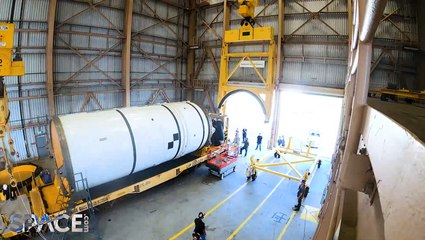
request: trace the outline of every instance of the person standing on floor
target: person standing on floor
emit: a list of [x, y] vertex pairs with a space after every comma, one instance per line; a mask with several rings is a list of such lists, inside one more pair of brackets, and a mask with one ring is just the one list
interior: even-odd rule
[[195, 226], [194, 233], [199, 234], [201, 238], [201, 240], [206, 240], [206, 231], [205, 222], [204, 224], [203, 219], [205, 215], [203, 212], [199, 212], [198, 216], [199, 217], [194, 220]]
[[240, 155], [242, 155], [242, 151], [245, 150], [245, 154], [244, 157], [248, 156], [247, 155], [249, 144], [248, 138], [245, 138], [245, 141], [242, 143], [244, 144], [240, 150]]
[[280, 135], [277, 141], [278, 145], [278, 147], [281, 147], [283, 143], [283, 140], [281, 136]]
[[242, 141], [245, 142], [245, 140], [247, 137], [247, 129], [244, 128], [242, 131]]
[[255, 168], [251, 165], [250, 164], [247, 168], [245, 173], [246, 173], [247, 180], [248, 182], [251, 178], [254, 182], [257, 176], [257, 173]]
[[262, 138], [261, 133], [259, 133], [259, 135], [257, 137], [257, 145], [255, 150], [259, 149], [261, 152], [261, 147], [263, 136]]
[[234, 143], [238, 145], [239, 145], [240, 142], [239, 131], [237, 127], [235, 134], [235, 137], [233, 143]]
[[298, 199], [297, 206], [296, 204], [293, 208], [294, 211], [299, 211], [301, 206], [302, 201], [305, 195], [306, 187], [306, 181], [304, 180], [302, 180], [301, 184], [299, 186], [297, 194], [297, 201]]
[[10, 188], [7, 184], [3, 184], [2, 193], [5, 199], [5, 200], [9, 200], [11, 197], [11, 193]]

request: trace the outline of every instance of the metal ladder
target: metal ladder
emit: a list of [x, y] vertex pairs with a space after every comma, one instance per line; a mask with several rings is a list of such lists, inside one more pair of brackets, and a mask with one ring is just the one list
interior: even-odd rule
[[[97, 223], [88, 184], [87, 178], [83, 177], [83, 175], [81, 172], [74, 174], [75, 184], [75, 188], [70, 195], [71, 196], [66, 196], [60, 193], [57, 198], [56, 204], [60, 206], [60, 209], [65, 209], [65, 213], [69, 216], [73, 215], [73, 210], [75, 206], [75, 202], [82, 200], [87, 204], [87, 214], [82, 214], [89, 217], [88, 221], [89, 223], [88, 228], [88, 232], [84, 232], [76, 233], [70, 231], [63, 233], [55, 232], [55, 236], [53, 239], [63, 240], [68, 239], [78, 239], [97, 240], [101, 239], [101, 238], [97, 231]], [[71, 218], [65, 221], [67, 226], [71, 228]], [[79, 220], [83, 222], [85, 220]]]

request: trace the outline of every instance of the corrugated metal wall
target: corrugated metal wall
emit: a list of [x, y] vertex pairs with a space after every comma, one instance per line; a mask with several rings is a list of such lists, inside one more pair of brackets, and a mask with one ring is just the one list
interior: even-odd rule
[[[46, 132], [47, 118], [47, 102], [45, 86], [45, 47], [47, 32], [47, 12], [49, 1], [47, 0], [29, 1], [17, 0], [14, 13], [15, 33], [14, 43], [25, 62], [25, 68], [26, 74], [21, 77], [6, 77], [5, 81], [7, 85], [7, 93], [10, 100], [9, 107], [11, 113], [10, 117], [11, 135], [15, 142], [14, 146], [17, 153], [13, 160], [18, 161], [38, 156], [37, 149], [35, 143], [35, 136]], [[12, 0], [4, 0], [1, 2], [0, 15], [0, 22], [8, 21], [10, 17], [11, 11]]]
[[[347, 68], [348, 46], [348, 31], [347, 27], [348, 9], [347, 0], [336, 0], [331, 3], [327, 0], [309, 0], [305, 1], [285, 0], [284, 33], [283, 56], [283, 68], [281, 83], [300, 84], [325, 87], [344, 88]], [[220, 61], [223, 12], [223, 6], [219, 4], [213, 7], [207, 7], [199, 13], [198, 29], [199, 45], [211, 48], [216, 60]], [[278, 1], [259, 0], [259, 6], [255, 8], [257, 26], [273, 26], [277, 42], [278, 25]], [[199, 81], [219, 81], [209, 58], [206, 59], [198, 77]], [[245, 68], [235, 72], [231, 79], [258, 80], [253, 69]], [[230, 29], [239, 29], [241, 18], [237, 12], [237, 4], [231, 8]], [[263, 51], [267, 50], [266, 46], [249, 46], [233, 47], [233, 51]], [[199, 49], [197, 53], [197, 65], [202, 60], [203, 50]], [[307, 11], [316, 12], [321, 11], [316, 19]], [[231, 59], [230, 70], [239, 59]], [[205, 27], [211, 22], [211, 30]], [[267, 70], [263, 69], [261, 73], [265, 76]], [[207, 1], [212, 5], [218, 1]]]
[[[56, 114], [65, 114], [83, 111], [93, 111], [123, 106], [123, 93], [121, 84], [122, 74], [122, 49], [125, 1], [108, 0], [92, 7], [85, 1], [58, 0], [56, 10], [54, 48], [54, 98], [56, 106]], [[145, 105], [152, 102], [152, 97], [159, 89], [163, 89], [169, 100], [179, 100], [183, 94], [176, 80], [181, 81], [186, 79], [186, 55], [187, 47], [181, 39], [187, 39], [187, 18], [183, 9], [152, 0], [134, 0], [131, 58], [131, 105]], [[48, 110], [46, 84], [46, 61], [47, 27], [49, 0], [17, 0], [14, 18], [16, 26], [15, 39], [15, 46], [19, 46], [25, 63], [26, 74], [22, 77], [6, 77], [7, 92], [10, 99], [11, 123], [12, 130], [11, 135], [15, 142], [17, 154], [16, 161], [38, 157], [35, 139], [37, 135], [48, 133]], [[9, 21], [12, 0], [1, 0], [0, 21]], [[159, 96], [155, 102], [167, 101], [164, 97]], [[182, 0], [176, 0], [183, 7], [186, 3]]]
[[[121, 64], [123, 18], [124, 18], [123, 5], [113, 9], [111, 5], [102, 5], [90, 10], [88, 3], [72, 1], [58, 1], [57, 6], [55, 37], [54, 69], [56, 114], [64, 114], [85, 111], [91, 111], [101, 109], [89, 95], [92, 91], [98, 100], [103, 109], [122, 106], [121, 80], [122, 76]], [[84, 105], [87, 99], [88, 103]]]
[[[415, 1], [401, 0], [388, 0], [384, 13], [384, 20], [382, 20], [375, 34], [373, 63], [379, 61], [377, 67], [373, 71], [371, 75], [370, 86], [370, 90], [377, 90], [388, 87], [395, 87], [399, 89], [403, 88], [413, 90], [417, 90], [416, 77], [416, 53], [405, 49], [405, 47], [418, 45], [418, 28], [416, 18], [416, 6]], [[382, 54], [381, 58], [378, 57]]]
[[[85, 1], [58, 0], [55, 23], [54, 62], [54, 91], [57, 114], [113, 108], [122, 106], [122, 46], [124, 22], [124, 1], [107, 0], [93, 8]], [[347, 0], [286, 0], [285, 5], [283, 57], [282, 62], [283, 69], [281, 82], [286, 83], [343, 88], [347, 69], [348, 9]], [[131, 68], [131, 105], [142, 105], [169, 100], [180, 100], [184, 94], [181, 83], [186, 81], [188, 11], [155, 0], [135, 0], [132, 23]], [[12, 133], [20, 160], [37, 156], [35, 136], [47, 131], [47, 105], [45, 53], [47, 38], [48, 0], [17, 0], [14, 19], [18, 25], [15, 35], [15, 45], [19, 47], [26, 66], [26, 75], [20, 78], [9, 76], [6, 80], [10, 102]], [[385, 18], [377, 30], [374, 47], [374, 62], [379, 61], [372, 74], [371, 89], [377, 89], [391, 85], [410, 88], [415, 81], [415, 53], [406, 50], [405, 46], [413, 46], [418, 42], [414, 0], [388, 0]], [[211, 99], [215, 104], [218, 77], [212, 61], [220, 65], [223, 12], [223, 1], [208, 0], [209, 5], [198, 9], [197, 44], [195, 68], [199, 73], [195, 80], [195, 100], [207, 104]], [[258, 26], [273, 26], [277, 40], [278, 16], [278, 1], [260, 0], [256, 10]], [[235, 73], [233, 79], [257, 80], [252, 69], [244, 69]], [[4, 21], [8, 20], [12, 0], [2, 0], [0, 19]], [[231, 29], [239, 28], [241, 19], [234, 4], [231, 10]], [[266, 51], [266, 46], [239, 46], [230, 51]], [[179, 6], [187, 7], [188, 1], [174, 0]], [[309, 12], [319, 12], [313, 18]], [[208, 94], [200, 89], [208, 88]], [[198, 67], [204, 57], [203, 66]]]
[[[344, 88], [347, 69], [348, 47], [348, 0], [306, 0], [302, 1], [290, 0], [284, 0], [284, 28], [283, 59], [282, 83], [299, 84], [326, 87]], [[389, 84], [410, 88], [415, 85], [415, 53], [403, 50], [403, 46], [415, 45], [418, 41], [417, 36], [417, 28], [414, 0], [389, 0], [385, 12], [386, 19], [382, 21], [376, 33], [374, 45], [374, 60], [376, 62], [383, 48], [387, 52], [373, 72], [371, 82], [370, 89], [379, 89], [385, 87]], [[208, 0], [211, 6], [206, 7], [199, 13], [198, 32], [200, 46], [209, 46], [218, 60], [220, 59], [221, 41], [223, 14], [223, 5], [218, 3], [223, 1]], [[278, 6], [277, 1], [260, 0], [259, 5], [256, 9], [256, 22], [261, 26], [273, 26], [277, 40], [278, 18]], [[218, 80], [208, 57], [201, 70], [198, 79], [207, 81]], [[241, 19], [237, 12], [237, 4], [231, 8], [231, 16], [230, 29], [238, 29]], [[253, 77], [252, 71], [243, 69], [236, 72], [234, 78], [239, 79], [249, 79]], [[202, 50], [197, 50], [197, 63], [201, 62]], [[256, 50], [250, 47], [241, 47], [237, 50]], [[206, 24], [211, 23], [212, 30], [206, 28]], [[314, 17], [311, 13], [315, 13]]]
[[[133, 25], [133, 30], [134, 34], [132, 48], [131, 68], [134, 91], [132, 91], [132, 105], [144, 105], [149, 103], [158, 88], [163, 88], [171, 100], [179, 100], [180, 96], [176, 79], [185, 81], [186, 77], [186, 64], [183, 60], [186, 56], [185, 46], [182, 40], [187, 39], [187, 29], [183, 29], [178, 25], [187, 24], [187, 17], [181, 9], [169, 7], [163, 3], [155, 1], [136, 0], [134, 8]], [[171, 21], [178, 24], [167, 24], [157, 19], [147, 18], [146, 15], [153, 15], [154, 13], [162, 19]], [[156, 102], [165, 101], [160, 96]], [[151, 89], [149, 92], [145, 89]]]

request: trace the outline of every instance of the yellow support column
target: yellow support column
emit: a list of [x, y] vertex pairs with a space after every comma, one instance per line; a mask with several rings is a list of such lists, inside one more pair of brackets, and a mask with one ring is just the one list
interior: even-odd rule
[[[252, 28], [251, 26], [244, 26], [237, 30], [232, 30], [224, 31], [224, 35], [222, 49], [220, 69], [219, 85], [218, 92], [218, 104], [220, 108], [224, 106], [227, 97], [232, 94], [242, 90], [250, 93], [256, 97], [262, 105], [263, 110], [264, 108], [266, 122], [268, 122], [270, 118], [274, 93], [274, 81], [275, 47], [273, 28], [271, 27]], [[244, 59], [247, 59], [254, 69], [261, 81], [260, 83], [253, 85], [245, 85], [239, 82], [240, 85], [229, 85], [229, 79], [239, 68]], [[260, 44], [264, 44], [264, 40], [268, 42], [268, 52], [251, 52], [247, 53], [241, 52], [236, 52], [228, 53], [232, 43], [257, 42]], [[262, 58], [267, 57], [267, 74], [265, 80], [251, 58]], [[233, 69], [229, 69], [229, 64], [230, 58], [237, 58], [239, 61]]]

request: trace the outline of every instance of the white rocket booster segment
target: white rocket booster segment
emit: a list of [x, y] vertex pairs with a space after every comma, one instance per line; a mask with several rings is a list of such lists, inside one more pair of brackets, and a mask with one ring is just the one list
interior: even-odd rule
[[178, 102], [142, 107], [133, 107], [86, 113], [78, 113], [55, 117], [51, 123], [51, 133], [52, 145], [59, 173], [68, 179], [71, 186], [75, 186], [74, 174], [81, 172], [88, 182], [90, 188], [124, 177], [131, 174], [180, 157], [197, 150], [204, 146], [210, 136], [210, 121], [208, 115], [196, 104], [189, 102]]

